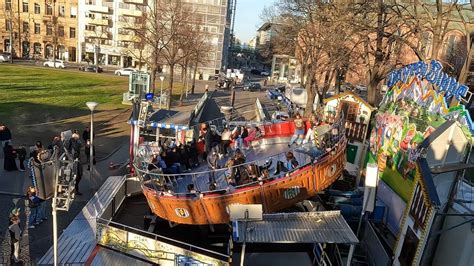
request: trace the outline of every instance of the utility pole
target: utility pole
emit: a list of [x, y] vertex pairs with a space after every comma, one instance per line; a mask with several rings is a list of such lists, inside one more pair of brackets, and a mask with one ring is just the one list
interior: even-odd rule
[[[12, 16], [9, 17], [11, 18], [9, 22], [10, 24], [10, 28], [9, 26], [10, 30], [10, 63], [13, 64], [13, 23]], [[12, 12], [11, 13], [12, 15]]]
[[18, 30], [18, 57], [21, 57], [22, 53], [21, 42], [21, 33], [20, 16], [20, 0], [17, 0], [17, 12], [18, 20], [17, 18]]

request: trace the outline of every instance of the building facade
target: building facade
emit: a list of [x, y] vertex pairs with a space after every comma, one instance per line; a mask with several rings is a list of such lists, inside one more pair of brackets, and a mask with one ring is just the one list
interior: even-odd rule
[[79, 37], [79, 52], [81, 62], [85, 62], [103, 65], [107, 65], [120, 67], [137, 66], [135, 58], [140, 45], [134, 37], [133, 29], [134, 25], [140, 25], [143, 13], [140, 9], [147, 4], [147, 0], [79, 0], [79, 8], [78, 25], [80, 30]]
[[77, 50], [77, 43], [78, 28], [77, 24], [78, 4], [78, 0], [0, 0], [0, 51], [10, 53], [15, 57], [48, 59], [53, 58], [54, 52], [56, 58], [72, 62], [78, 61]]
[[214, 75], [227, 68], [230, 39], [230, 30], [232, 15], [231, 9], [233, 0], [181, 0], [184, 2], [194, 11], [201, 16], [204, 30], [209, 34], [209, 41], [211, 46], [206, 63], [198, 67], [200, 75], [204, 79]]

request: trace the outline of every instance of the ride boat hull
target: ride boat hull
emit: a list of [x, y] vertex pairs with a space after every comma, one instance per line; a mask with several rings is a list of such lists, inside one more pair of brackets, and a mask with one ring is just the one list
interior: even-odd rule
[[175, 196], [164, 195], [143, 183], [142, 188], [151, 209], [155, 215], [174, 223], [200, 225], [229, 223], [230, 219], [227, 206], [234, 204], [262, 204], [264, 213], [272, 213], [290, 207], [299, 202], [312, 197], [329, 186], [341, 176], [346, 160], [346, 148], [347, 140], [343, 137], [336, 146], [324, 156], [280, 178], [250, 186], [237, 189], [235, 191], [222, 194], [207, 193], [194, 196]]

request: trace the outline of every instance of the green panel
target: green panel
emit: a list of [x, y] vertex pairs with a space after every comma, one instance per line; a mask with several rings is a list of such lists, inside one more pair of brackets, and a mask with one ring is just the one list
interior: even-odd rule
[[355, 162], [356, 157], [358, 149], [358, 146], [350, 144], [347, 144], [347, 149], [346, 158], [348, 163], [354, 164]]

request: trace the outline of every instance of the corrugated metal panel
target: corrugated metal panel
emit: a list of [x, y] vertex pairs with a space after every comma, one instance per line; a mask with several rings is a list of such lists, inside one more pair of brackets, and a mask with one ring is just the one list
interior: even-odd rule
[[[357, 238], [340, 213], [340, 211], [326, 211], [322, 212], [292, 213], [268, 214], [264, 215], [262, 221], [248, 221], [246, 227], [244, 221], [238, 221], [238, 238], [233, 240], [237, 242], [243, 242], [245, 237], [247, 243], [349, 243], [359, 243]], [[244, 229], [246, 232], [244, 237]]]
[[[97, 217], [101, 215], [105, 208], [113, 198], [119, 188], [124, 184], [126, 180], [124, 176], [110, 176], [104, 183], [99, 190], [89, 201], [83, 208], [82, 210], [62, 233], [58, 240], [58, 245], [59, 263], [63, 264], [68, 263], [76, 263], [83, 264], [87, 259], [96, 245], [95, 234]], [[40, 265], [53, 263], [53, 249], [51, 247], [38, 263]]]
[[132, 265], [137, 266], [143, 266], [152, 265], [152, 264], [141, 261], [128, 256], [118, 252], [104, 248], [100, 248], [100, 249], [96, 255], [91, 265], [94, 266], [112, 265], [117, 266], [128, 266]]

